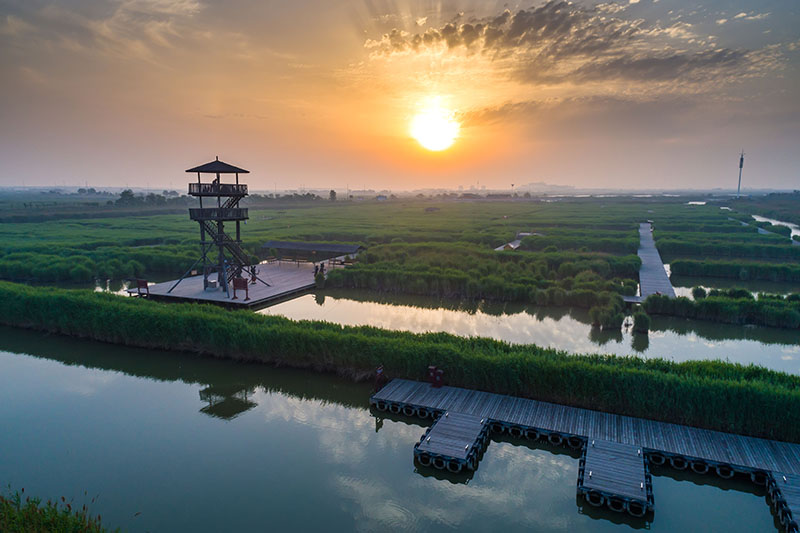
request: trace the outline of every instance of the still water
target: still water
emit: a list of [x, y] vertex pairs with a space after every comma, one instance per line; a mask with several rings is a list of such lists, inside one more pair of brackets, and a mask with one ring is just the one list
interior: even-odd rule
[[749, 482], [655, 470], [653, 480], [656, 510], [651, 524], [627, 521], [620, 515], [588, 508], [574, 495], [579, 459], [563, 450], [529, 446], [517, 441], [493, 442], [472, 478], [453, 478], [414, 469], [411, 449], [425, 429], [411, 420], [378, 419], [368, 410], [369, 387], [322, 375], [150, 350], [135, 349], [0, 327], [0, 424], [2, 439], [0, 481], [52, 500], [64, 496], [79, 506], [96, 497], [90, 509], [102, 515], [103, 522], [130, 531], [542, 531], [546, 532], [623, 531], [645, 527], [659, 532], [777, 531], [764, 495]]
[[774, 225], [777, 225], [789, 227], [792, 230], [791, 233], [792, 238], [796, 235], [800, 236], [800, 228], [798, 225], [791, 223], [756, 215], [751, 215], [753, 219], [759, 222], [768, 222]]
[[457, 303], [431, 298], [380, 294], [372, 292], [326, 290], [313, 294], [309, 294], [259, 310], [265, 314], [282, 315], [295, 320], [322, 320], [344, 325], [365, 325], [415, 332], [448, 332], [456, 335], [488, 337], [518, 344], [535, 344], [575, 353], [609, 353], [663, 358], [678, 361], [693, 359], [719, 359], [746, 364], [753, 363], [800, 375], [800, 331], [786, 329], [731, 325], [664, 317], [653, 317], [649, 335], [633, 334], [629, 327], [620, 332], [604, 332], [592, 327], [587, 311], [575, 309], [525, 306], [521, 304], [474, 302]]
[[741, 281], [743, 280], [721, 278], [671, 275], [670, 280], [675, 290], [676, 295], [692, 298], [691, 292], [694, 287], [702, 287], [707, 290], [714, 289], [730, 289], [734, 288], [747, 290], [756, 297], [760, 293], [786, 295], [800, 292], [800, 283], [792, 282], [779, 282], [756, 280]]

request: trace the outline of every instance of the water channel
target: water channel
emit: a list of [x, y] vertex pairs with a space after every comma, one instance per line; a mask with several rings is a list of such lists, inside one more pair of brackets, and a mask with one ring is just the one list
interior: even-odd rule
[[796, 235], [800, 236], [800, 226], [795, 224], [778, 220], [757, 215], [751, 215], [753, 219], [759, 222], [768, 222], [774, 225], [785, 226], [790, 228], [791, 232], [790, 237], [794, 237]]
[[655, 531], [778, 531], [763, 493], [747, 481], [685, 474], [670, 470], [654, 470], [656, 510], [651, 523], [628, 521], [621, 515], [588, 507], [574, 495], [579, 459], [563, 450], [509, 440], [492, 442], [477, 472], [471, 477], [455, 477], [415, 469], [411, 449], [425, 429], [412, 420], [378, 419], [368, 408], [369, 387], [330, 376], [173, 353], [129, 348], [0, 327], [0, 426], [2, 430], [1, 483], [47, 499], [65, 498], [77, 507], [95, 498], [90, 509], [102, 515], [103, 523], [132, 531], [492, 531], [626, 531], [645, 527]]
[[592, 327], [587, 310], [528, 306], [522, 304], [444, 301], [439, 299], [399, 295], [387, 295], [366, 291], [328, 290], [309, 294], [263, 309], [260, 313], [280, 315], [297, 320], [321, 320], [346, 325], [369, 325], [383, 328], [416, 332], [446, 332], [458, 335], [487, 337], [519, 344], [535, 344], [575, 353], [609, 353], [663, 358], [678, 361], [693, 359], [719, 359], [746, 364], [752, 363], [800, 375], [800, 334], [796, 330], [724, 324], [668, 317], [653, 316], [649, 335], [633, 334], [628, 327], [619, 332], [604, 332]]

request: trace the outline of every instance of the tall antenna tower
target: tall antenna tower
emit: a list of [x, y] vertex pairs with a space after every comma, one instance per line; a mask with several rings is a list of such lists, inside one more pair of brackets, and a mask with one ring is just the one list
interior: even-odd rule
[[737, 198], [740, 198], [741, 182], [743, 165], [744, 161], [744, 157], [745, 153], [742, 149], [740, 156], [739, 167], [739, 174], [737, 192]]

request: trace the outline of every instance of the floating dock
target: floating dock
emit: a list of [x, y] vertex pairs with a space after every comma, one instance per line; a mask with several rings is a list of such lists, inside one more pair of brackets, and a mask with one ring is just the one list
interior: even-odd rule
[[768, 492], [775, 513], [783, 527], [790, 533], [797, 533], [800, 529], [798, 525], [800, 522], [800, 476], [795, 475], [772, 472], [768, 482]]
[[584, 448], [579, 465], [578, 490], [592, 506], [600, 507], [605, 504], [613, 510], [619, 512], [626, 511], [633, 516], [641, 517], [655, 508], [648, 460], [640, 447], [616, 442], [592, 439]]
[[472, 415], [445, 412], [423, 436], [414, 448], [414, 455], [423, 466], [433, 466], [440, 469], [446, 468], [455, 473], [461, 472], [465, 468], [469, 470], [475, 470], [482, 454], [488, 444], [489, 438], [489, 428], [485, 419]]
[[[236, 300], [233, 299], [233, 288], [229, 286], [229, 294], [220, 288], [203, 290], [203, 275], [188, 276], [177, 284], [176, 280], [149, 285], [149, 298], [156, 300], [171, 301], [183, 301], [220, 304], [232, 307], [259, 307], [315, 287], [313, 264], [305, 262], [276, 262], [258, 264], [258, 277], [270, 285], [258, 281], [248, 285], [249, 300], [245, 298], [245, 290], [236, 290]], [[128, 294], [137, 295], [137, 288], [128, 289]]]
[[639, 228], [640, 240], [640, 245], [637, 253], [641, 260], [641, 266], [639, 272], [639, 296], [624, 296], [624, 301], [630, 303], [641, 303], [649, 296], [653, 294], [661, 294], [672, 298], [676, 296], [672, 285], [666, 273], [663, 262], [657, 249], [652, 234], [652, 223], [641, 223]]
[[428, 383], [395, 378], [370, 398], [370, 404], [378, 410], [424, 418], [432, 417], [437, 420], [415, 447], [414, 454], [418, 462], [424, 452], [432, 467], [458, 472], [460, 467], [474, 470], [481, 455], [491, 433], [507, 433], [515, 437], [546, 440], [555, 445], [565, 445], [583, 452], [583, 471], [577, 489], [592, 505], [605, 505], [615, 511], [625, 511], [634, 516], [642, 516], [654, 509], [654, 500], [649, 479], [649, 465], [668, 465], [680, 470], [690, 469], [699, 474], [715, 471], [721, 478], [729, 478], [738, 473], [748, 475], [754, 483], [768, 487], [780, 520], [785, 521], [787, 530], [796, 532], [800, 502], [800, 444], [763, 439], [632, 417], [617, 415], [523, 398], [447, 386], [437, 388]]

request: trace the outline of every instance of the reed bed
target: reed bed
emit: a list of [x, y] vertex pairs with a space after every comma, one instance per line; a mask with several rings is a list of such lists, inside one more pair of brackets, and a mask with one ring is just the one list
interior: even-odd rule
[[751, 365], [746, 366], [719, 361], [696, 361], [677, 363], [665, 360], [597, 355], [575, 355], [531, 345], [514, 345], [483, 338], [465, 338], [442, 333], [416, 334], [365, 327], [346, 327], [318, 321], [293, 321], [283, 318], [196, 304], [166, 304], [87, 291], [37, 288], [0, 281], [0, 323], [132, 346], [193, 352], [223, 358], [332, 371], [351, 376], [368, 375], [381, 363], [389, 376], [423, 380], [427, 366], [433, 364], [445, 369], [447, 384], [514, 395], [610, 412], [800, 443], [800, 377]]

